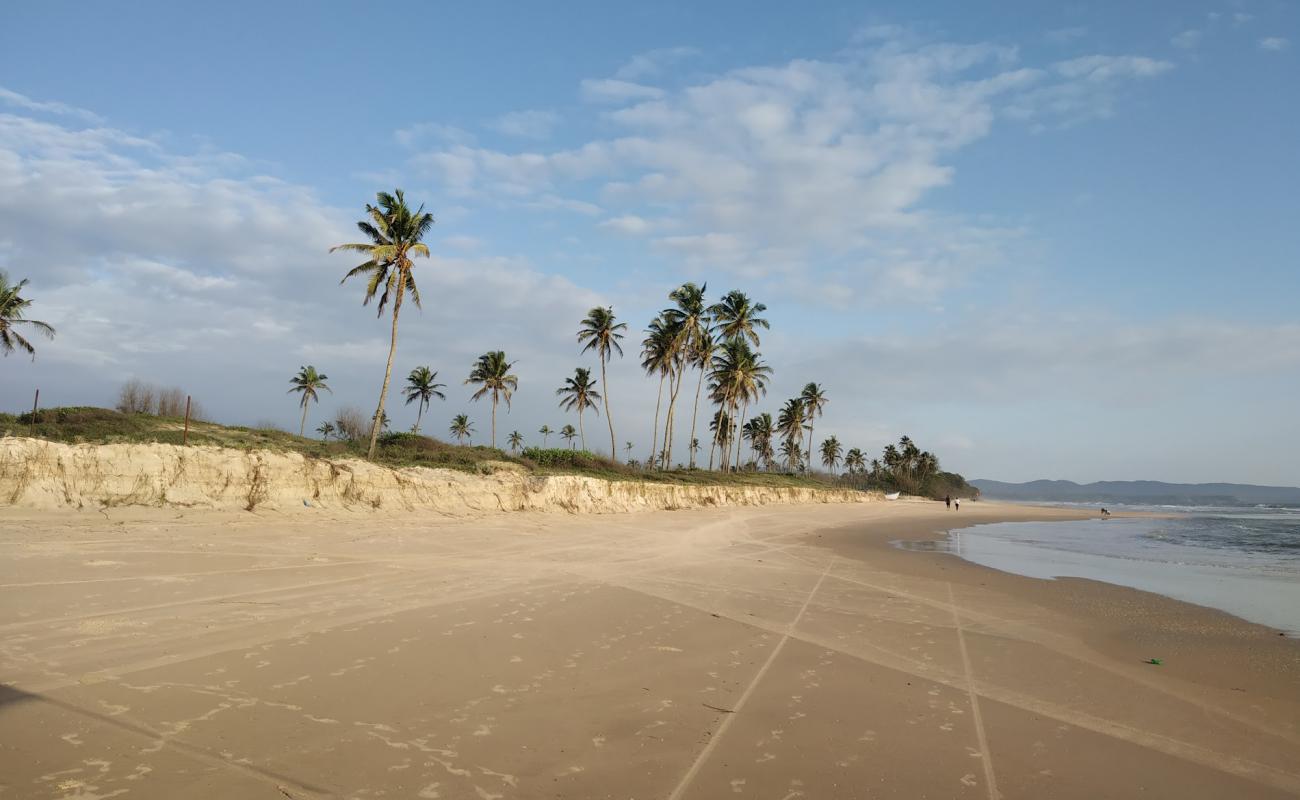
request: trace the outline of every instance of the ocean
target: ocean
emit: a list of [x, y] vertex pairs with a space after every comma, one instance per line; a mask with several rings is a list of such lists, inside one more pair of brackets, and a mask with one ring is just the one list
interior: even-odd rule
[[[1222, 610], [1295, 636], [1300, 635], [1300, 509], [1252, 507], [1137, 506], [1107, 505], [1111, 511], [1153, 511], [1167, 517], [1100, 518], [1080, 521], [995, 523], [954, 530], [939, 548], [986, 566], [1035, 578], [1079, 577], [1123, 585]], [[1081, 507], [1057, 503], [1058, 507]]]

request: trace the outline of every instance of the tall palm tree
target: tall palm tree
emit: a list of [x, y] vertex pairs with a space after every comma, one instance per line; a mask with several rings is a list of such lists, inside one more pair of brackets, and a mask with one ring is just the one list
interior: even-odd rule
[[547, 445], [548, 437], [554, 432], [548, 427], [550, 426], [544, 424], [538, 431], [543, 437], [543, 447], [545, 448]]
[[438, 389], [445, 388], [445, 384], [436, 382], [437, 372], [432, 370], [427, 366], [421, 366], [414, 369], [409, 373], [404, 393], [407, 406], [413, 402], [419, 402], [417, 417], [413, 432], [418, 434], [423, 412], [433, 397], [445, 400], [445, 395]]
[[517, 453], [519, 449], [523, 446], [524, 440], [523, 436], [517, 431], [513, 431], [508, 436], [507, 441], [511, 451]]
[[[749, 403], [766, 393], [766, 382], [772, 371], [761, 359], [759, 354], [751, 349], [746, 339], [736, 336], [724, 341], [713, 361], [713, 369], [710, 375], [713, 398], [733, 414], [743, 406], [740, 417], [742, 427]], [[723, 468], [729, 468], [733, 454], [738, 461], [739, 449], [723, 448]]]
[[567, 411], [577, 410], [579, 417], [579, 430], [583, 449], [586, 450], [585, 443], [585, 430], [583, 426], [583, 413], [585, 409], [591, 408], [595, 414], [600, 412], [595, 407], [597, 402], [601, 400], [601, 394], [595, 390], [596, 382], [592, 380], [589, 369], [577, 367], [573, 377], [566, 378], [563, 386], [556, 390], [556, 395], [562, 398], [559, 405], [563, 409]]
[[358, 252], [366, 255], [367, 260], [349, 271], [340, 283], [351, 277], [363, 275], [368, 277], [362, 305], [367, 305], [382, 288], [378, 305], [378, 317], [382, 315], [391, 295], [393, 302], [391, 340], [384, 378], [371, 432], [368, 457], [373, 458], [386, 400], [397, 343], [399, 315], [405, 292], [409, 291], [417, 308], [421, 306], [420, 297], [413, 273], [412, 257], [430, 257], [428, 246], [421, 241], [435, 223], [432, 214], [424, 212], [423, 204], [414, 212], [407, 204], [400, 188], [393, 194], [378, 192], [376, 206], [367, 204], [366, 213], [369, 218], [358, 221], [357, 226], [371, 241], [364, 243], [352, 243], [335, 246], [330, 251]]
[[652, 446], [650, 455], [647, 459], [647, 465], [653, 469], [657, 462], [658, 428], [664, 381], [670, 372], [672, 361], [672, 346], [673, 332], [670, 324], [660, 315], [651, 322], [646, 331], [646, 338], [642, 340], [641, 367], [649, 374], [658, 373], [660, 378], [654, 422], [652, 430]]
[[770, 329], [767, 319], [757, 316], [765, 311], [767, 307], [761, 303], [755, 303], [744, 293], [738, 290], [732, 290], [722, 297], [719, 302], [709, 307], [708, 311], [712, 316], [715, 330], [725, 339], [736, 338], [745, 338], [756, 348], [760, 343], [757, 328]]
[[841, 445], [836, 437], [832, 435], [823, 441], [820, 448], [822, 462], [833, 474], [841, 459], [842, 449]]
[[[720, 406], [709, 423], [709, 428], [714, 434], [713, 440], [716, 448], [720, 449], [726, 446], [731, 440], [734, 423], [724, 408]], [[711, 450], [709, 469], [713, 469], [713, 455]], [[722, 466], [725, 471], [725, 462]]]
[[34, 358], [35, 350], [31, 343], [16, 330], [17, 325], [28, 325], [48, 339], [53, 339], [56, 330], [45, 322], [25, 318], [25, 312], [32, 302], [19, 294], [28, 282], [27, 278], [11, 285], [7, 272], [0, 271], [0, 354], [6, 356], [16, 349], [23, 350]]
[[574, 449], [573, 440], [577, 437], [578, 433], [571, 424], [566, 424], [561, 428], [560, 433], [561, 438], [570, 443], [570, 449]]
[[335, 432], [335, 426], [330, 422], [325, 422], [316, 428], [316, 432], [321, 434], [322, 438], [322, 441], [327, 441], [331, 435]]
[[292, 386], [288, 393], [297, 392], [301, 394], [300, 403], [302, 410], [302, 416], [300, 426], [300, 437], [304, 436], [308, 410], [308, 403], [312, 401], [319, 402], [318, 390], [332, 391], [326, 384], [327, 376], [316, 371], [315, 366], [301, 366], [299, 373], [290, 380]]
[[809, 382], [803, 389], [800, 396], [803, 402], [808, 432], [808, 443], [807, 447], [808, 463], [812, 463], [813, 431], [814, 418], [822, 415], [824, 408], [828, 401], [823, 388], [815, 382]]
[[865, 467], [866, 461], [864, 454], [860, 449], [855, 447], [846, 452], [844, 458], [844, 463], [845, 467], [850, 474], [855, 474], [863, 471]]
[[[672, 330], [670, 366], [674, 374], [670, 376], [670, 399], [665, 426], [666, 461], [671, 461], [674, 440], [676, 400], [684, 381], [686, 370], [693, 365], [693, 356], [701, 337], [707, 332], [709, 319], [705, 299], [706, 284], [702, 286], [687, 282], [672, 290], [667, 297], [674, 304], [661, 313]], [[700, 387], [697, 383], [697, 401]]]
[[[691, 365], [699, 371], [691, 428], [691, 441], [697, 441], [695, 437], [699, 402], [701, 389], [717, 348], [717, 342], [707, 325], [694, 343], [689, 355]], [[694, 468], [694, 452], [691, 453], [690, 466]]]
[[448, 431], [457, 438], [459, 444], [463, 445], [466, 439], [472, 437], [473, 429], [473, 424], [466, 414], [461, 414], [454, 417]]
[[518, 378], [509, 372], [516, 362], [508, 362], [504, 351], [490, 351], [479, 358], [464, 384], [476, 384], [481, 387], [471, 396], [476, 401], [491, 393], [492, 398], [491, 446], [495, 449], [495, 427], [496, 411], [499, 399], [504, 397], [509, 411], [513, 392], [517, 389]]
[[619, 341], [624, 336], [620, 331], [627, 330], [627, 324], [617, 322], [611, 307], [593, 307], [581, 323], [577, 336], [579, 343], [585, 343], [582, 352], [595, 350], [600, 361], [601, 373], [601, 383], [604, 387], [604, 406], [611, 439], [611, 460], [616, 460], [616, 440], [609, 405], [608, 385], [605, 367], [615, 351], [622, 358], [623, 351]]

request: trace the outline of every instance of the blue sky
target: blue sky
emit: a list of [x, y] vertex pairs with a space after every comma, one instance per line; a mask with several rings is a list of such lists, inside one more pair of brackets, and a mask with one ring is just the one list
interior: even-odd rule
[[[436, 213], [435, 259], [420, 267], [425, 311], [404, 318], [398, 370], [428, 362], [454, 387], [433, 421], [466, 410], [488, 423], [458, 384], [476, 354], [497, 347], [520, 359], [521, 390], [505, 429], [563, 425], [552, 390], [582, 359], [571, 341], [576, 322], [589, 305], [611, 303], [636, 333], [683, 279], [746, 290], [769, 306], [773, 329], [761, 348], [775, 370], [770, 409], [808, 380], [825, 382], [832, 401], [818, 430], [871, 451], [907, 432], [968, 477], [1224, 480], [1300, 484], [1300, 323], [1299, 102], [1300, 9], [1294, 3], [1002, 4], [695, 4], [415, 4], [391, 20], [360, 4], [46, 4], [12, 5], [0, 38], [0, 267], [32, 280], [33, 313], [61, 330], [34, 363], [14, 356], [1, 362], [0, 406], [19, 408], [38, 384], [51, 403], [109, 403], [125, 375], [187, 387], [221, 420], [292, 424], [296, 411], [282, 388], [300, 363], [313, 363], [333, 378], [321, 415], [343, 404], [372, 407], [386, 352], [384, 324], [359, 306], [360, 287], [336, 285], [348, 259], [329, 255], [377, 189], [400, 186]], [[619, 438], [647, 451], [655, 388], [628, 357], [610, 373]]]

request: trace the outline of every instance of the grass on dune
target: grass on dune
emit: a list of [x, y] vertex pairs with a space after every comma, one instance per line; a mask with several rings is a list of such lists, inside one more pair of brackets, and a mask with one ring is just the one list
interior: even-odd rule
[[[409, 433], [391, 433], [381, 436], [375, 462], [392, 467], [422, 466], [476, 473], [491, 472], [504, 462], [535, 475], [580, 475], [615, 480], [630, 480], [689, 485], [729, 485], [826, 488], [831, 484], [817, 477], [757, 472], [724, 473], [701, 470], [644, 471], [582, 450], [526, 448], [520, 456], [482, 445], [459, 445]], [[144, 443], [183, 444], [184, 419], [122, 412], [94, 407], [64, 407], [39, 410], [33, 427], [30, 414], [0, 414], [0, 436], [28, 436], [66, 443]], [[232, 426], [191, 419], [188, 443], [246, 450], [260, 449], [300, 453], [307, 457], [335, 459], [364, 457], [366, 443], [301, 437], [276, 428]]]

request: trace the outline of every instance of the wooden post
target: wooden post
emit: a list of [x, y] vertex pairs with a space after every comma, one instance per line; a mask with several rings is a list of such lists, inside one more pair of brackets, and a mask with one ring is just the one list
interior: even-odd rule
[[39, 387], [35, 392], [35, 396], [34, 401], [29, 429], [29, 437], [34, 438], [34, 431], [39, 400]]
[[187, 394], [187, 399], [185, 417], [183, 439], [183, 446], [187, 446], [191, 406], [191, 396]]

